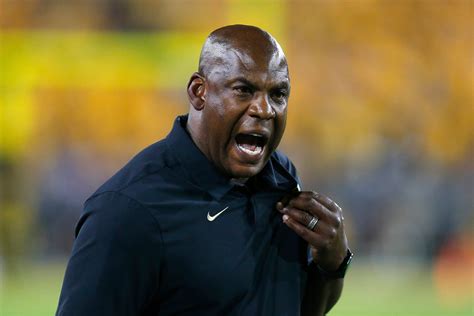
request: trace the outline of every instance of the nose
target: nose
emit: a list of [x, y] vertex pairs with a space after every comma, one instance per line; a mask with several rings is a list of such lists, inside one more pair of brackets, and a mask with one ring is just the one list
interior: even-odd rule
[[261, 95], [259, 96], [253, 100], [249, 107], [249, 114], [250, 116], [264, 120], [269, 120], [275, 118], [276, 114], [274, 109], [273, 108], [270, 104], [266, 95]]

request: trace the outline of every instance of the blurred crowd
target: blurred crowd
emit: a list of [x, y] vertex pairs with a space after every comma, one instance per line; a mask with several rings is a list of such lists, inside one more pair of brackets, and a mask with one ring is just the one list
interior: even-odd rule
[[343, 207], [352, 248], [359, 256], [382, 260], [410, 260], [433, 262], [453, 240], [464, 239], [469, 250], [473, 250], [473, 147], [474, 143], [472, 2], [468, 0], [447, 1], [425, 0], [256, 1], [250, 6], [243, 6], [244, 1], [86, 0], [65, 2], [60, 0], [0, 0], [0, 265], [8, 272], [25, 258], [37, 260], [68, 256], [74, 236], [74, 226], [82, 210], [82, 204], [89, 195], [139, 150], [165, 136], [171, 127], [174, 117], [187, 111], [185, 89], [189, 75], [196, 70], [200, 46], [208, 33], [219, 26], [236, 22], [253, 24], [268, 30], [280, 41], [288, 57], [292, 83], [287, 130], [281, 147], [295, 162], [306, 189], [314, 189], [329, 195]]

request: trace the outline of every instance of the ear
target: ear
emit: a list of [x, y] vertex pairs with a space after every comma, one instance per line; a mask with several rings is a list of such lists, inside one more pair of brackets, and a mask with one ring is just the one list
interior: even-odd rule
[[204, 77], [199, 73], [195, 72], [191, 77], [188, 83], [187, 89], [188, 95], [189, 100], [192, 106], [198, 111], [202, 110], [204, 106], [206, 93], [206, 84], [205, 86], [206, 81]]

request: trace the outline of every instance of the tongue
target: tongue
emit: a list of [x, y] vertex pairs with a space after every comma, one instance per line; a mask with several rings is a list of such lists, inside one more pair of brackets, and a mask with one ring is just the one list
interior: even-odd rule
[[254, 151], [256, 151], [259, 146], [260, 148], [259, 140], [257, 137], [250, 135], [242, 134], [238, 134], [236, 138], [236, 140], [239, 145], [247, 150]]
[[240, 143], [242, 144], [238, 144], [242, 147], [248, 150], [254, 151], [256, 150], [258, 146], [256, 144]]

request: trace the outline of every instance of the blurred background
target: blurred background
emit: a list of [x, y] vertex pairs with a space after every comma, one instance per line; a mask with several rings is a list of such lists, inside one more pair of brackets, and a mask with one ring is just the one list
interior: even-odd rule
[[292, 83], [287, 130], [281, 147], [296, 164], [306, 189], [313, 189], [329, 195], [343, 207], [351, 246], [356, 256], [347, 278], [344, 296], [329, 315], [473, 315], [474, 267], [473, 157], [474, 134], [473, 81], [474, 75], [473, 0], [358, 0], [280, 1], [204, 0], [200, 1], [144, 0], [0, 0], [0, 315], [52, 315], [55, 311], [65, 267], [74, 237], [74, 226], [82, 210], [82, 203], [95, 189], [142, 148], [162, 138], [169, 132], [175, 116], [187, 112], [188, 105], [185, 89], [190, 74], [196, 70], [200, 48], [209, 32], [223, 25], [241, 23], [259, 26], [273, 34], [282, 45], [289, 61]]

